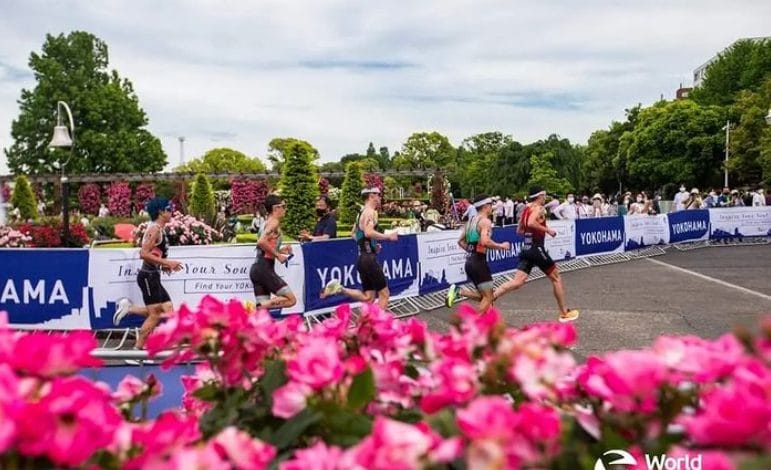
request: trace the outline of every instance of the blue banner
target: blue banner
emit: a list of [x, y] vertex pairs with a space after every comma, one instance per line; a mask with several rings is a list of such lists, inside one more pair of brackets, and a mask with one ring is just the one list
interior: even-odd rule
[[[325, 284], [332, 279], [338, 280], [346, 287], [360, 289], [361, 284], [356, 265], [358, 254], [357, 246], [352, 239], [341, 239], [322, 242], [308, 243], [302, 245], [305, 268], [305, 311], [332, 307], [350, 300], [341, 295], [325, 299], [320, 299], [320, 294]], [[382, 241], [381, 250], [377, 256], [378, 262], [382, 267], [387, 280], [391, 297], [418, 295], [418, 248], [416, 235], [401, 235], [396, 242]]]
[[707, 239], [709, 234], [710, 222], [710, 217], [709, 210], [685, 210], [670, 213], [667, 215], [670, 235], [669, 242], [675, 243], [687, 241]]
[[84, 293], [88, 285], [88, 266], [89, 252], [85, 249], [6, 249], [0, 250], [3, 268], [0, 272], [0, 309], [9, 312], [9, 323], [20, 325], [39, 325], [43, 328], [90, 329], [89, 314]]
[[508, 226], [506, 227], [494, 227], [492, 237], [495, 242], [502, 243], [506, 241], [511, 242], [511, 248], [508, 250], [487, 250], [487, 260], [492, 274], [515, 270], [518, 263], [518, 256], [521, 250], [524, 238], [516, 232], [516, 226]]
[[625, 238], [624, 229], [624, 217], [597, 217], [599, 218], [576, 219], [576, 255], [583, 256], [605, 253], [623, 251]]

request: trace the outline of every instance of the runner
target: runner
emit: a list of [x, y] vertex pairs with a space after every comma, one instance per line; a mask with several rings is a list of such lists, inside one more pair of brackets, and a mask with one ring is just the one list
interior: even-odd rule
[[148, 202], [145, 208], [150, 216], [151, 221], [144, 234], [140, 251], [140, 257], [143, 261], [141, 268], [137, 276], [137, 282], [141, 290], [145, 307], [135, 306], [127, 297], [117, 300], [117, 308], [113, 318], [113, 323], [116, 327], [127, 314], [135, 314], [147, 317], [140, 328], [135, 345], [136, 349], [144, 349], [146, 339], [160, 321], [163, 315], [174, 311], [173, 304], [168, 293], [161, 283], [161, 272], [176, 272], [182, 269], [182, 262], [167, 259], [168, 253], [168, 242], [164, 228], [171, 218], [173, 209], [171, 204], [166, 198], [154, 198]]
[[493, 303], [493, 291], [494, 287], [491, 272], [487, 262], [486, 249], [493, 249], [510, 250], [510, 242], [498, 243], [494, 242], [491, 237], [492, 231], [492, 225], [490, 218], [493, 200], [485, 195], [481, 195], [475, 198], [473, 205], [478, 211], [477, 215], [471, 218], [465, 225], [458, 242], [459, 246], [468, 253], [465, 265], [465, 271], [469, 280], [474, 284], [476, 290], [463, 289], [459, 290], [455, 284], [451, 285], [447, 294], [447, 306], [452, 307], [459, 294], [468, 298], [479, 301], [478, 311], [483, 314]]
[[[277, 195], [269, 195], [264, 203], [268, 216], [261, 230], [257, 246], [257, 258], [250, 271], [250, 278], [254, 287], [256, 307], [268, 309], [273, 316], [280, 316], [281, 309], [291, 307], [296, 304], [296, 297], [284, 280], [275, 273], [275, 262], [285, 263], [292, 256], [292, 250], [290, 245], [282, 247], [282, 234], [280, 228], [280, 222], [285, 214], [285, 207], [282, 200]], [[276, 296], [271, 298], [271, 293]]]
[[519, 256], [519, 262], [514, 278], [497, 288], [494, 293], [494, 300], [511, 291], [518, 289], [524, 285], [534, 265], [539, 267], [552, 282], [554, 294], [560, 311], [559, 322], [565, 322], [572, 321], [578, 318], [580, 311], [566, 308], [564, 289], [558, 268], [545, 249], [544, 245], [545, 235], [555, 236], [556, 232], [546, 226], [544, 204], [546, 192], [540, 186], [531, 189], [529, 198], [531, 202], [524, 211], [519, 221], [517, 231], [526, 238]]
[[363, 189], [361, 193], [364, 201], [364, 207], [358, 216], [351, 233], [358, 246], [359, 252], [357, 263], [357, 268], [363, 288], [359, 290], [344, 287], [339, 281], [334, 279], [329, 281], [320, 295], [321, 299], [340, 293], [354, 300], [362, 302], [372, 302], [377, 295], [379, 307], [384, 310], [388, 307], [390, 294], [382, 268], [378, 261], [376, 256], [380, 249], [377, 241], [387, 240], [396, 241], [398, 237], [395, 232], [386, 235], [377, 231], [378, 214], [377, 209], [381, 200], [380, 190], [376, 187]]

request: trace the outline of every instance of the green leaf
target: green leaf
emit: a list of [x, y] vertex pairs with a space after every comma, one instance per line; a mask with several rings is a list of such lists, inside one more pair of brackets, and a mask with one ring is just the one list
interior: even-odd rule
[[221, 395], [221, 391], [215, 383], [211, 382], [206, 384], [202, 387], [193, 392], [193, 396], [201, 400], [211, 402], [215, 401], [219, 399]]
[[313, 410], [307, 408], [302, 411], [285, 422], [276, 431], [271, 437], [271, 444], [281, 450], [285, 449], [294, 444], [297, 439], [305, 432], [308, 427], [320, 421], [323, 415]]
[[376, 394], [376, 390], [373, 372], [368, 366], [363, 372], [355, 376], [347, 396], [347, 403], [349, 408], [354, 409], [359, 409], [373, 400]]
[[265, 373], [259, 382], [259, 384], [264, 392], [267, 405], [268, 408], [272, 407], [272, 401], [273, 393], [280, 387], [286, 384], [288, 380], [286, 373], [286, 364], [282, 361], [269, 361], [265, 368]]
[[761, 456], [747, 460], [741, 460], [739, 466], [740, 470], [765, 470], [771, 467], [771, 456], [765, 455]]
[[325, 414], [324, 423], [326, 427], [330, 432], [325, 438], [328, 443], [347, 447], [355, 444], [363, 438], [371, 433], [372, 427], [372, 420], [369, 416], [348, 410], [338, 410]]

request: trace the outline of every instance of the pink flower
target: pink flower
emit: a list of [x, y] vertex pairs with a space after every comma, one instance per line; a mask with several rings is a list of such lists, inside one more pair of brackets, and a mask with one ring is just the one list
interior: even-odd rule
[[[162, 468], [165, 470], [180, 470], [195, 469], [218, 470], [229, 470], [233, 468], [217, 451], [211, 442], [203, 446], [188, 447], [176, 449], [170, 456], [167, 462], [158, 462], [154, 465], [148, 466], [150, 468]], [[263, 467], [253, 467], [256, 468], [265, 468]]]
[[276, 449], [258, 439], [254, 439], [246, 433], [234, 427], [230, 426], [221, 431], [212, 441], [215, 449], [217, 449], [221, 456], [225, 457], [238, 469], [265, 469], [276, 454]]
[[478, 388], [477, 372], [472, 364], [453, 358], [447, 358], [432, 365], [432, 371], [438, 382], [437, 389], [423, 397], [420, 403], [421, 409], [427, 413], [433, 413], [448, 405], [455, 404], [462, 404], [473, 398]]
[[299, 449], [295, 451], [293, 459], [282, 462], [279, 466], [279, 470], [346, 470], [340, 463], [343, 453], [339, 447], [331, 446], [327, 446], [323, 441], [319, 441], [314, 445], [305, 449]]
[[472, 401], [466, 408], [458, 410], [456, 414], [457, 423], [462, 433], [470, 439], [483, 439], [488, 438], [505, 440], [511, 437], [518, 422], [517, 415], [508, 401], [500, 396], [483, 396]]
[[164, 412], [156, 420], [134, 430], [133, 443], [142, 449], [142, 453], [124, 463], [124, 469], [142, 469], [163, 463], [177, 450], [199, 440], [201, 436], [199, 431], [197, 418], [193, 416], [181, 416], [172, 412]]
[[122, 421], [118, 412], [110, 403], [108, 392], [81, 377], [55, 379], [51, 382], [50, 389], [38, 402], [29, 404], [25, 408], [18, 421], [19, 431], [19, 450], [28, 455], [44, 455], [58, 465], [75, 466], [84, 463], [94, 452], [107, 446], [113, 441], [113, 436]]
[[22, 334], [17, 337], [12, 351], [0, 359], [8, 362], [13, 368], [22, 373], [42, 377], [52, 377], [72, 374], [84, 367], [96, 367], [101, 365], [102, 361], [91, 356], [91, 351], [96, 348], [97, 343], [91, 332], [79, 331], [64, 335], [35, 332]]
[[18, 395], [18, 390], [19, 386], [17, 377], [8, 365], [0, 363], [0, 455], [10, 448], [15, 438], [16, 432], [16, 415], [21, 404]]
[[720, 451], [716, 451], [697, 449], [689, 449], [681, 447], [673, 447], [667, 451], [667, 456], [674, 459], [687, 458], [690, 468], [699, 468], [702, 470], [736, 470], [736, 467], [728, 455]]
[[633, 412], [652, 413], [656, 411], [659, 388], [667, 379], [668, 375], [665, 366], [657, 356], [650, 352], [644, 351], [617, 351], [606, 355], [602, 358], [590, 357], [578, 376], [577, 380], [580, 385], [588, 394], [603, 399], [620, 412]]
[[[428, 459], [431, 450], [441, 445], [441, 439], [430, 431], [428, 427], [415, 426], [405, 423], [388, 419], [382, 416], [376, 416], [374, 424], [372, 434], [347, 451], [343, 461], [346, 468], [365, 468], [397, 470], [408, 470], [421, 467], [421, 460]], [[447, 453], [441, 453], [442, 457], [447, 457]]]
[[149, 374], [145, 382], [131, 375], [126, 375], [122, 381], [118, 385], [117, 390], [113, 393], [112, 398], [119, 404], [133, 401], [139, 398], [142, 394], [147, 398], [155, 397], [162, 394], [162, 383], [158, 381], [153, 374]]
[[569, 352], [558, 352], [551, 348], [544, 349], [542, 355], [534, 357], [530, 355], [522, 354], [515, 357], [513, 366], [509, 369], [509, 374], [521, 385], [524, 393], [532, 400], [540, 400], [545, 399], [556, 400], [560, 394], [560, 389], [565, 386], [565, 382], [576, 365], [574, 358]]
[[726, 334], [714, 341], [710, 341], [693, 336], [672, 337], [664, 336], [658, 338], [653, 346], [653, 350], [667, 366], [685, 375], [687, 379], [699, 383], [707, 383], [712, 382], [730, 373], [745, 355], [743, 345], [731, 334]]
[[289, 360], [287, 366], [287, 371], [291, 380], [307, 384], [317, 391], [326, 386], [337, 382], [342, 378], [343, 370], [338, 348], [335, 340], [314, 337], [302, 344], [295, 357]]
[[314, 392], [307, 384], [291, 381], [274, 391], [273, 397], [272, 412], [274, 416], [288, 419], [306, 408], [306, 399]]

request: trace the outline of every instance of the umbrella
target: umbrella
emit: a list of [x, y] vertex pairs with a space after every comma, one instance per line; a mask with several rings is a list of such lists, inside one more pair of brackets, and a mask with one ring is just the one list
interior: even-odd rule
[[129, 242], [133, 241], [133, 232], [136, 228], [136, 226], [132, 224], [116, 224], [114, 228], [114, 232], [116, 237]]

